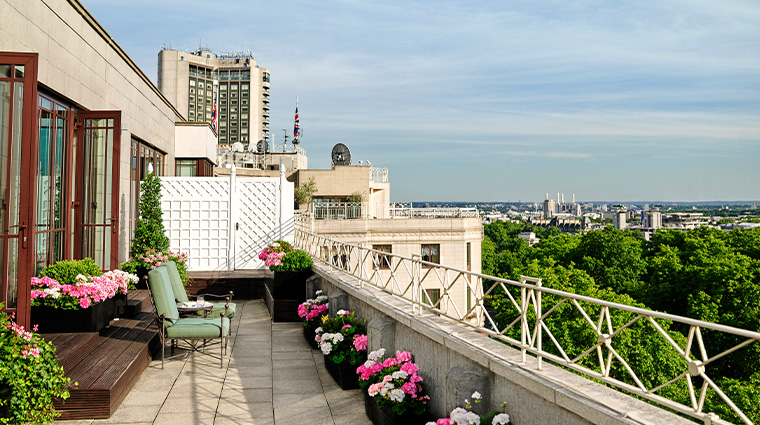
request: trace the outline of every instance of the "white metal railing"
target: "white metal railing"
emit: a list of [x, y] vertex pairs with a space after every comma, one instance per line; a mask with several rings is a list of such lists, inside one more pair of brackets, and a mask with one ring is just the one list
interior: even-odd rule
[[371, 167], [371, 181], [378, 183], [388, 183], [388, 168], [381, 168]]
[[402, 208], [396, 207], [390, 209], [390, 215], [394, 218], [457, 218], [480, 217], [477, 208]]
[[[312, 224], [308, 217], [300, 217], [296, 218], [295, 245], [326, 265], [352, 275], [361, 281], [407, 301], [413, 314], [420, 314], [425, 310], [440, 314], [520, 349], [525, 363], [529, 353], [537, 357], [537, 369], [541, 371], [543, 359], [606, 383], [679, 412], [701, 420], [706, 424], [730, 424], [713, 413], [703, 411], [708, 389], [714, 392], [746, 425], [754, 424], [709, 377], [707, 366], [736, 351], [760, 342], [760, 333], [615, 303], [543, 287], [541, 279], [524, 276], [516, 281], [471, 272], [355, 245], [339, 242], [311, 232]], [[645, 373], [634, 371], [635, 359], [625, 359], [613, 345], [615, 338], [634, 326], [647, 326], [683, 359], [680, 373], [664, 384], [654, 387], [643, 385]], [[547, 318], [565, 304], [577, 314], [578, 320], [593, 331], [597, 338], [582, 354], [570, 357], [545, 322]], [[515, 317], [511, 323], [502, 326], [486, 308], [485, 299], [500, 289], [508, 298]], [[658, 391], [682, 380], [686, 382], [691, 403], [682, 404], [659, 395]], [[705, 337], [736, 338], [738, 342], [731, 348], [718, 353], [707, 354]], [[658, 321], [669, 321], [686, 332], [686, 346], [676, 343], [673, 337], [675, 331], [667, 332]], [[625, 368], [627, 383], [609, 375], [615, 360]], [[598, 370], [587, 367], [580, 362], [594, 352], [598, 358]], [[613, 319], [623, 314], [630, 316], [624, 325], [614, 328]], [[467, 303], [460, 302], [464, 298], [453, 293], [457, 286], [465, 288]], [[554, 353], [543, 349], [543, 342], [549, 343]], [[520, 340], [508, 335], [511, 330], [515, 335], [519, 329]], [[432, 291], [438, 291], [439, 298], [433, 302]], [[694, 379], [702, 382], [701, 387], [695, 387]], [[544, 297], [550, 297], [554, 302], [544, 303]]]
[[367, 207], [366, 203], [358, 202], [314, 202], [312, 205], [312, 215], [314, 219], [325, 220], [350, 219], [365, 218], [365, 214]]

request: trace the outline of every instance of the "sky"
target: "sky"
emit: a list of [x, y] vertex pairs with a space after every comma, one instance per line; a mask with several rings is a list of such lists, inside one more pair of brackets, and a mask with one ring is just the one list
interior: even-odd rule
[[534, 2], [484, 1], [336, 0], [332, 1], [186, 0], [80, 0], [151, 80], [156, 81], [157, 56], [162, 44], [190, 52], [202, 44], [216, 52], [252, 50], [258, 65], [271, 70], [271, 130], [280, 144], [284, 128], [292, 135], [296, 96], [309, 168], [329, 169], [331, 147], [342, 142], [351, 150], [353, 163], [369, 160], [373, 167], [388, 167], [392, 201], [539, 201], [560, 191], [579, 200], [640, 201], [705, 201], [760, 200], [760, 2], [753, 0], [538, 1]]

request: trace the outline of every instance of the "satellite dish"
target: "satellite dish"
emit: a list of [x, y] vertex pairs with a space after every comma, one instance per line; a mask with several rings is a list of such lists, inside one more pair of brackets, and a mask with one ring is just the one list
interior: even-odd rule
[[267, 152], [268, 150], [268, 145], [267, 141], [263, 140], [259, 140], [256, 146], [256, 151], [259, 153], [263, 154]]
[[239, 142], [235, 142], [237, 143], [233, 143], [231, 148], [233, 152], [244, 152], [245, 149], [244, 148], [243, 144]]
[[333, 167], [337, 165], [351, 165], [351, 157], [350, 152], [347, 146], [341, 143], [338, 143], [333, 147], [332, 152], [332, 163]]

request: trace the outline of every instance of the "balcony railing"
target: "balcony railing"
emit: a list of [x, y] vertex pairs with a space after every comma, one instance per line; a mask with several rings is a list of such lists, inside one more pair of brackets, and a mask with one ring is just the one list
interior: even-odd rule
[[[484, 275], [355, 245], [340, 242], [312, 233], [310, 218], [297, 215], [295, 226], [295, 245], [307, 252], [315, 259], [355, 277], [364, 284], [371, 285], [404, 300], [413, 314], [419, 314], [424, 310], [435, 312], [520, 349], [525, 364], [528, 354], [537, 357], [537, 369], [542, 371], [542, 360], [546, 360], [654, 402], [673, 410], [712, 424], [730, 424], [713, 413], [703, 411], [708, 390], [714, 392], [746, 425], [753, 423], [719, 387], [710, 376], [708, 367], [719, 359], [760, 342], [760, 333], [606, 301], [544, 287], [541, 279], [524, 276], [518, 281]], [[634, 327], [643, 327], [664, 345], [675, 351], [682, 359], [680, 370], [665, 383], [648, 387], [652, 371], [636, 370], [636, 358], [624, 358], [619, 343]], [[551, 331], [546, 319], [574, 313], [575, 323], [596, 335], [595, 342], [580, 348], [581, 354], [572, 354]], [[508, 300], [512, 320], [509, 324], [498, 323], [494, 313], [488, 310], [486, 300], [498, 291], [503, 291]], [[684, 405], [658, 394], [664, 388], [685, 380], [690, 402]], [[708, 354], [706, 349], [708, 338], [737, 341], [731, 348]], [[670, 321], [673, 328], [682, 329], [687, 339], [683, 346], [674, 339], [674, 331], [667, 331], [665, 324]], [[455, 297], [451, 289], [462, 283], [469, 293], [467, 297]], [[613, 377], [610, 373], [613, 362], [623, 366], [624, 376]], [[432, 303], [431, 290], [438, 291], [439, 298]], [[612, 322], [620, 323], [625, 323], [615, 327]], [[457, 302], [465, 298], [467, 303]], [[594, 365], [588, 366], [590, 358]]]
[[396, 218], [460, 218], [479, 217], [478, 209], [474, 208], [391, 208], [390, 211], [391, 217]]
[[357, 202], [319, 203], [315, 202], [312, 207], [313, 219], [324, 220], [353, 219], [365, 218], [366, 203]]
[[381, 168], [371, 167], [371, 178], [372, 182], [381, 183], [388, 183], [388, 168]]

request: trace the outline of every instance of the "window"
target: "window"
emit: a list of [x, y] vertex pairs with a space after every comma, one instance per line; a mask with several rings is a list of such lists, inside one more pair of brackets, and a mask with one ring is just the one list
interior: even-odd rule
[[433, 263], [440, 264], [440, 244], [423, 244], [421, 247], [421, 252], [422, 260]]
[[197, 176], [197, 160], [187, 159], [182, 160], [178, 159], [174, 162], [176, 163], [176, 168], [175, 172], [176, 176]]
[[440, 298], [440, 289], [431, 289], [421, 288], [421, 295], [420, 299], [422, 304], [426, 304], [432, 307], [435, 306], [440, 309], [440, 305], [436, 306]]
[[238, 103], [236, 99], [235, 101], [234, 99], [230, 101], [231, 104], [236, 105]]
[[247, 90], [249, 89], [249, 85], [247, 84], [242, 84], [241, 87], [242, 90]]
[[[374, 260], [374, 267], [377, 269], [390, 269], [392, 262], [392, 257], [383, 254], [379, 254], [375, 253], [377, 257], [375, 262]], [[375, 250], [384, 252], [388, 253], [392, 253], [392, 245], [374, 245], [371, 247]]]
[[190, 85], [191, 87], [195, 87], [196, 85], [196, 81], [192, 79], [190, 81]]
[[471, 244], [472, 243], [468, 242], [466, 244], [466, 263], [467, 269], [469, 272], [471, 265]]

